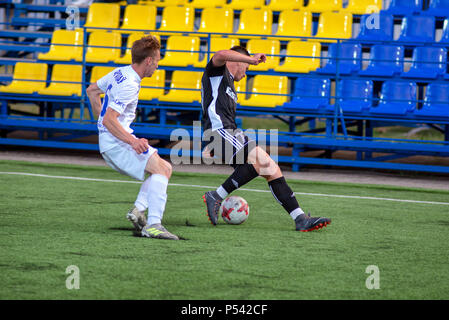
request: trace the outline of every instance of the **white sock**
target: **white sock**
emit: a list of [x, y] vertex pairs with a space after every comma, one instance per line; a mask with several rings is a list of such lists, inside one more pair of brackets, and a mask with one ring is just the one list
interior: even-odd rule
[[147, 209], [148, 207], [148, 193], [151, 176], [150, 175], [142, 184], [136, 200], [134, 204], [139, 211], [143, 211]]
[[216, 191], [219, 196], [223, 199], [224, 199], [228, 196], [228, 192], [221, 186], [219, 186]]
[[297, 217], [305, 213], [303, 211], [301, 208], [298, 208], [294, 210], [290, 213], [290, 217], [291, 216], [293, 220], [296, 220]]
[[163, 175], [157, 174], [153, 174], [150, 181], [149, 185], [148, 196], [148, 215], [147, 224], [150, 225], [157, 223], [161, 223], [167, 199], [167, 192], [168, 178]]

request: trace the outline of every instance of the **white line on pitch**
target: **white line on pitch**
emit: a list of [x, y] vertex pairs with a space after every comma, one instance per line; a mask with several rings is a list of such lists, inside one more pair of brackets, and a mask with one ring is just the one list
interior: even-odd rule
[[[338, 195], [332, 194], [308, 193], [302, 192], [295, 192], [295, 194], [300, 195], [308, 196], [329, 197], [351, 199], [371, 200], [386, 201], [400, 202], [413, 203], [423, 204], [442, 205], [449, 205], [448, 202], [425, 201], [415, 200], [400, 199], [388, 198], [372, 197], [362, 196]], [[20, 172], [0, 172], [0, 174], [9, 175], [17, 175], [39, 177], [59, 179], [72, 180], [86, 181], [103, 182], [122, 183], [141, 184], [141, 181], [132, 181], [120, 180], [108, 179], [90, 178], [82, 177], [60, 176]], [[169, 183], [169, 186], [187, 187], [194, 188], [210, 189], [214, 189], [217, 187], [210, 186]], [[244, 188], [238, 188], [242, 191], [271, 193], [269, 190], [250, 189]]]

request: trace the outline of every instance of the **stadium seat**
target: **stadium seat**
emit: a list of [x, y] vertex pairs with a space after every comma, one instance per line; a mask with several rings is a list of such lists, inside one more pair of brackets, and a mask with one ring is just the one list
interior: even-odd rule
[[[351, 79], [342, 79], [339, 83], [337, 90], [337, 94], [339, 105], [344, 114], [345, 112], [356, 113], [360, 113], [366, 110], [369, 110], [372, 105], [373, 97], [373, 83], [371, 80]], [[333, 112], [335, 105], [331, 105], [326, 109]]]
[[322, 60], [327, 61], [325, 66], [316, 70], [318, 73], [325, 74], [336, 74], [338, 70], [338, 74], [350, 74], [354, 72], [358, 72], [361, 68], [362, 56], [362, 48], [360, 44], [356, 43], [333, 43], [329, 45], [328, 57]]
[[437, 17], [448, 17], [449, 15], [449, 0], [430, 0], [429, 6], [427, 10], [421, 12], [421, 14], [426, 15], [431, 15]]
[[[315, 38], [331, 38], [348, 39], [352, 37], [352, 13], [342, 12], [324, 12], [320, 14], [318, 28]], [[335, 42], [335, 40], [327, 39], [319, 39], [320, 42]]]
[[260, 36], [252, 36], [249, 34], [262, 35], [270, 35], [272, 30], [272, 11], [267, 9], [244, 9], [241, 11], [239, 25], [237, 32], [231, 37], [246, 38], [260, 38]]
[[[240, 105], [244, 106], [261, 107], [270, 107], [272, 108], [283, 105], [287, 101], [288, 87], [288, 76], [255, 75], [253, 80], [253, 84], [250, 97], [247, 99], [240, 101]], [[259, 94], [261, 93], [267, 93], [265, 94]]]
[[82, 73], [83, 69], [82, 65], [55, 64], [53, 67], [50, 84], [48, 87], [38, 90], [38, 93], [42, 95], [73, 96], [71, 95], [81, 96], [82, 80]]
[[430, 117], [438, 119], [443, 118], [449, 118], [449, 83], [440, 83], [434, 82], [427, 85], [423, 106], [421, 109], [415, 109], [414, 114], [418, 116], [426, 117]]
[[362, 15], [363, 14], [369, 14], [373, 13], [378, 12], [382, 9], [382, 0], [349, 0], [347, 6], [342, 9], [342, 11], [351, 12], [349, 13]]
[[306, 10], [315, 13], [320, 13], [328, 11], [338, 11], [342, 9], [342, 0], [330, 0], [326, 1], [320, 0], [309, 0], [308, 5], [303, 8]]
[[42, 63], [16, 62], [14, 69], [13, 78], [12, 82], [6, 86], [0, 86], [0, 92], [10, 93], [31, 94], [38, 91], [46, 86], [47, 74], [48, 67], [46, 63]]
[[[135, 41], [140, 39], [145, 36], [147, 35], [142, 32], [137, 32], [130, 34], [127, 39], [127, 41], [125, 53], [123, 56], [118, 58], [114, 60], [115, 63], [120, 64], [130, 64], [132, 63], [132, 59], [131, 50], [132, 46]], [[160, 37], [157, 35], [154, 36], [160, 41]]]
[[272, 69], [278, 66], [280, 62], [280, 40], [256, 39], [250, 39], [247, 43], [246, 48], [251, 54], [258, 53], [266, 53], [266, 62], [258, 65], [250, 65], [248, 70], [255, 71], [266, 71]]
[[403, 72], [404, 58], [404, 47], [396, 45], [373, 45], [371, 48], [369, 64], [367, 68], [364, 70], [359, 71], [359, 75], [366, 76], [383, 76], [390, 77], [401, 74]]
[[131, 4], [126, 6], [124, 15], [123, 22], [120, 28], [120, 32], [125, 33], [131, 33], [139, 31], [145, 31], [147, 32], [156, 30], [156, 16], [157, 12], [155, 6], [147, 5], [133, 5]]
[[[285, 72], [306, 73], [313, 71], [320, 67], [321, 59], [320, 60], [321, 52], [321, 44], [317, 42], [294, 41], [290, 41], [287, 45], [286, 53], [286, 57], [283, 64], [275, 68], [275, 71], [281, 72]], [[301, 56], [299, 57], [292, 57], [294, 56]]]
[[[179, 35], [179, 32], [190, 32], [194, 30], [194, 26], [195, 12], [194, 8], [187, 6], [183, 7], [173, 6], [168, 6], [163, 9], [161, 20], [161, 24], [158, 30], [157, 29], [157, 34], [162, 35]], [[166, 31], [175, 31], [178, 33], [171, 33]]]
[[379, 104], [378, 106], [370, 108], [370, 113], [384, 115], [405, 116], [408, 112], [412, 112], [416, 107], [417, 84], [413, 82], [399, 81], [387, 80], [382, 86]]
[[[394, 19], [393, 15], [383, 12], [376, 14], [372, 14], [362, 15], [360, 25], [360, 31], [356, 38], [357, 40], [374, 41], [393, 41], [394, 29]], [[376, 25], [376, 21], [378, 21], [378, 25]]]
[[[191, 103], [195, 101], [200, 102], [201, 100], [201, 84], [202, 72], [175, 70], [172, 74], [170, 87], [170, 91], [165, 95], [159, 97], [160, 101], [172, 102], [185, 103]], [[180, 90], [182, 89], [188, 89], [186, 90]]]
[[265, 0], [230, 0], [232, 1], [228, 4], [226, 6], [233, 9], [238, 10], [248, 9], [261, 8], [265, 5]]
[[200, 41], [200, 37], [182, 36], [173, 35], [168, 37], [165, 54], [163, 58], [159, 62], [159, 66], [171, 66], [184, 67], [190, 65], [192, 65], [198, 61], [199, 61]]
[[439, 76], [443, 76], [446, 71], [447, 55], [447, 51], [445, 48], [431, 47], [416, 47], [413, 51], [412, 64], [410, 70], [401, 74], [401, 77], [406, 78], [434, 79], [435, 79]]
[[303, 0], [270, 0], [269, 4], [265, 7], [273, 11], [281, 11], [285, 10], [302, 9], [303, 7]]
[[290, 109], [301, 110], [314, 111], [323, 110], [329, 106], [329, 102], [331, 91], [331, 83], [330, 79], [319, 78], [303, 77], [298, 77], [295, 83], [294, 95], [291, 102], [284, 104], [284, 108]]
[[[207, 32], [216, 33], [233, 33], [234, 16], [233, 9], [227, 8], [206, 8], [201, 11], [201, 17], [200, 26], [197, 32], [202, 32], [209, 33]], [[212, 37], [217, 37], [222, 35], [212, 35]]]
[[296, 37], [312, 37], [312, 16], [311, 12], [306, 11], [286, 10], [282, 10], [279, 15], [278, 28], [273, 39], [284, 40], [296, 40], [291, 38], [282, 38], [279, 36]]
[[[208, 60], [208, 57], [207, 52], [205, 52], [204, 55], [203, 59], [194, 63], [194, 67], [203, 68], [205, 67], [214, 53], [220, 50], [229, 49], [235, 46], [239, 45], [240, 41], [236, 38], [219, 38], [213, 37], [215, 38], [211, 38], [210, 46], [210, 50], [211, 52]], [[205, 49], [205, 51], [208, 51], [207, 50], [207, 45]]]
[[404, 17], [402, 21], [400, 35], [397, 41], [410, 42], [414, 43], [419, 42], [435, 42], [435, 17], [429, 16], [419, 16], [409, 15]]
[[188, 5], [192, 6], [193, 8], [204, 9], [202, 8], [218, 7], [222, 7], [226, 4], [227, 0], [192, 0]]
[[[101, 63], [105, 63], [109, 62], [114, 61], [120, 57], [121, 47], [121, 34], [113, 32], [101, 31], [95, 31], [90, 34], [88, 43], [88, 47], [86, 49], [85, 61], [88, 62]], [[76, 60], [78, 61], [82, 61], [82, 57]]]
[[[107, 28], [119, 28], [120, 12], [120, 5], [113, 3], [96, 3], [90, 4], [84, 27]], [[89, 32], [94, 31], [100, 29], [91, 29], [87, 28], [86, 30]]]
[[53, 32], [50, 48], [47, 53], [40, 53], [37, 59], [42, 60], [68, 61], [77, 59], [82, 58], [83, 50], [83, 33], [82, 29], [72, 30], [66, 30], [60, 29]]
[[405, 15], [422, 12], [422, 9], [423, 5], [422, 0], [390, 0], [386, 10], [385, 11], [391, 14], [396, 15]]
[[157, 69], [151, 77], [146, 77], [142, 79], [141, 84], [141, 88], [139, 94], [139, 100], [150, 100], [157, 99], [164, 94], [165, 80], [165, 73], [166, 71], [162, 69]]

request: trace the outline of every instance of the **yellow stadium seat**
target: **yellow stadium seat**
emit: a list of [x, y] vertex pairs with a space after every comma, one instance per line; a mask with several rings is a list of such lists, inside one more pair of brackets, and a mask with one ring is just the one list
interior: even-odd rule
[[[312, 37], [312, 19], [313, 17], [311, 12], [307, 11], [283, 10], [279, 15], [279, 19], [277, 32], [275, 34], [276, 36], [299, 37]], [[291, 38], [280, 38], [276, 37], [276, 39], [283, 40], [294, 40]]]
[[[199, 60], [200, 41], [200, 37], [180, 36], [173, 35], [173, 36], [168, 37], [166, 48], [165, 56], [159, 61], [159, 66], [175, 66], [182, 67], [192, 65]], [[182, 50], [186, 52], [177, 52]]]
[[280, 40], [256, 39], [250, 39], [247, 44], [246, 48], [251, 54], [260, 53], [265, 53], [267, 56], [266, 62], [258, 65], [250, 65], [248, 70], [255, 71], [265, 71], [273, 69], [279, 65], [280, 59]]
[[[307, 72], [314, 71], [320, 67], [321, 48], [321, 44], [317, 42], [291, 41], [287, 44], [286, 57], [283, 64], [275, 68], [275, 71], [282, 72], [309, 73]], [[288, 57], [290, 56], [302, 56], [300, 57]]]
[[230, 8], [232, 8], [238, 10], [246, 9], [261, 8], [265, 5], [265, 0], [232, 0], [229, 4], [225, 5]]
[[342, 0], [309, 0], [309, 1], [308, 5], [304, 7], [305, 10], [310, 11], [314, 13], [319, 13], [327, 11], [337, 11], [342, 9]]
[[[207, 64], [215, 52], [222, 50], [229, 49], [235, 46], [239, 45], [240, 41], [236, 38], [219, 38], [213, 37], [215, 38], [211, 38], [210, 49], [211, 52], [209, 56], [209, 60], [208, 57], [207, 52], [204, 54], [204, 58], [200, 61], [198, 61], [194, 63], [194, 67], [202, 68], [206, 67]], [[206, 45], [205, 51], [207, 51], [207, 46]]]
[[270, 10], [275, 11], [281, 11], [291, 9], [302, 9], [303, 7], [303, 0], [270, 0], [269, 4], [267, 6]]
[[72, 30], [66, 30], [60, 29], [53, 32], [51, 44], [49, 51], [46, 53], [41, 53], [38, 55], [38, 59], [43, 60], [47, 60], [68, 61], [78, 59], [82, 57], [83, 49], [83, 33], [82, 29]]
[[[180, 32], [190, 32], [194, 30], [194, 26], [195, 12], [194, 8], [186, 6], [184, 7], [170, 6], [163, 9], [160, 28], [157, 30], [157, 34], [164, 35], [179, 35], [179, 31]], [[178, 33], [174, 33], [166, 32], [164, 31], [177, 31]]]
[[[234, 16], [233, 9], [227, 8], [206, 8], [202, 10], [200, 26], [197, 32], [224, 33], [233, 33]], [[214, 37], [221, 35], [212, 35]]]
[[[85, 61], [87, 62], [106, 63], [112, 61], [114, 61], [120, 57], [121, 49], [121, 34], [113, 32], [99, 31], [95, 31], [90, 34], [88, 42], [88, 46], [86, 49]], [[77, 61], [82, 61], [82, 57], [81, 59], [77, 59]]]
[[[187, 103], [191, 103], [195, 101], [200, 102], [201, 98], [201, 84], [202, 72], [189, 71], [175, 70], [172, 74], [170, 87], [170, 91], [165, 95], [159, 97], [159, 101], [174, 102]], [[187, 90], [180, 90], [182, 89], [189, 89]]]
[[17, 62], [15, 65], [12, 82], [6, 86], [0, 86], [0, 92], [13, 93], [31, 94], [38, 91], [46, 86], [47, 72], [48, 68], [47, 64], [43, 63], [39, 63]]
[[243, 9], [241, 12], [239, 26], [237, 32], [231, 36], [241, 38], [258, 38], [261, 36], [250, 36], [250, 34], [263, 35], [270, 35], [272, 28], [272, 11], [268, 9]]
[[244, 78], [237, 82], [234, 82], [235, 89], [237, 93], [238, 102], [239, 104], [241, 100], [242, 101], [246, 99], [247, 85], [247, 77], [244, 77]]
[[349, 12], [353, 14], [369, 14], [375, 12], [379, 12], [382, 8], [382, 0], [349, 0], [347, 7], [343, 8], [342, 12], [343, 11]]
[[82, 69], [82, 65], [68, 65], [54, 64], [53, 68], [50, 85], [46, 88], [39, 89], [37, 93], [44, 95], [48, 95], [69, 96], [74, 95], [81, 96]]
[[90, 84], [97, 82], [100, 79], [115, 69], [116, 69], [116, 67], [98, 66], [94, 66], [91, 71], [90, 82]]
[[[94, 3], [89, 6], [89, 8], [84, 27], [107, 28], [118, 28], [119, 24], [120, 14], [120, 5], [115, 3]], [[97, 30], [101, 29], [91, 29], [87, 29], [88, 32]]]
[[151, 77], [147, 77], [142, 79], [140, 92], [139, 93], [139, 100], [150, 100], [158, 98], [164, 94], [165, 80], [165, 70], [159, 69], [154, 72], [154, 73]]
[[[280, 106], [286, 102], [287, 102], [288, 86], [288, 76], [256, 75], [253, 80], [253, 87], [249, 99], [243, 100], [239, 103], [243, 106], [264, 107], [273, 107]], [[271, 94], [283, 94], [281, 95], [269, 95]], [[265, 94], [258, 94], [263, 93]]]
[[155, 6], [145, 5], [127, 5], [125, 11], [123, 21], [120, 32], [125, 33], [132, 33], [141, 30], [150, 31], [155, 30], [156, 26], [156, 16], [157, 12]]
[[[131, 50], [133, 43], [137, 40], [138, 40], [147, 35], [142, 32], [135, 32], [137, 33], [133, 33], [128, 36], [125, 54], [123, 56], [118, 58], [114, 60], [115, 63], [120, 64], [131, 64], [132, 62], [132, 57]], [[154, 36], [160, 41], [160, 37], [157, 35]]]
[[216, 6], [222, 7], [226, 4], [227, 0], [191, 0], [193, 1], [189, 3], [189, 5], [195, 8], [203, 8], [218, 7]]
[[[317, 38], [332, 38], [347, 39], [352, 37], [352, 14], [347, 12], [324, 12], [320, 14], [317, 34], [314, 36]], [[335, 40], [327, 39], [317, 39], [318, 41], [323, 42], [335, 42]]]

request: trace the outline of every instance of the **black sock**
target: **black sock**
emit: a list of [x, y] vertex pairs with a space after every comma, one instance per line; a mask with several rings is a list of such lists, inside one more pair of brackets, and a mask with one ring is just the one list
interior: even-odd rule
[[289, 214], [300, 207], [295, 196], [293, 192], [287, 183], [283, 176], [276, 179], [269, 182], [268, 183], [272, 193], [275, 198], [283, 207]]
[[234, 171], [222, 185], [223, 189], [229, 194], [257, 177], [259, 175], [252, 164], [243, 164], [241, 165], [237, 165]]

